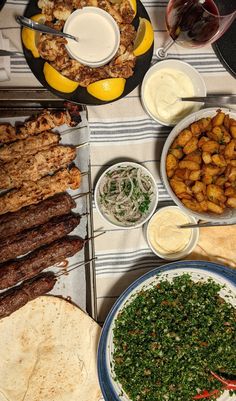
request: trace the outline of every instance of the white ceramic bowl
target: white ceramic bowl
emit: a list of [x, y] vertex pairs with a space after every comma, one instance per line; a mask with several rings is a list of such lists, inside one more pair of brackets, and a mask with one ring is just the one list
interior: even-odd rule
[[[98, 356], [97, 361], [99, 382], [101, 387], [102, 393], [105, 401], [132, 401], [125, 392], [120, 382], [115, 379], [114, 368], [114, 360], [113, 356], [114, 350], [114, 330], [116, 320], [119, 314], [134, 298], [138, 293], [151, 287], [157, 284], [164, 279], [170, 281], [175, 277], [184, 274], [189, 274], [194, 282], [203, 281], [208, 281], [210, 279], [224, 287], [220, 291], [220, 296], [236, 308], [236, 276], [232, 269], [218, 264], [206, 261], [185, 261], [179, 261], [170, 263], [160, 266], [140, 277], [129, 286], [120, 296], [110, 311], [103, 326], [98, 348]], [[225, 391], [216, 401], [236, 401], [236, 395], [229, 397], [228, 391]]]
[[79, 43], [71, 39], [67, 39], [67, 43], [66, 48], [70, 56], [84, 65], [92, 67], [98, 67], [106, 64], [115, 56], [120, 44], [120, 30], [115, 20], [109, 13], [102, 9], [97, 7], [88, 6], [81, 9], [78, 9], [71, 14], [65, 23], [63, 31], [74, 36], [79, 37]]
[[[183, 250], [173, 253], [168, 254], [164, 253], [162, 253], [155, 248], [152, 243], [150, 239], [150, 233], [149, 231], [151, 226], [153, 222], [160, 213], [164, 210], [177, 210], [187, 217], [189, 223], [197, 223], [196, 219], [192, 216], [188, 215], [181, 209], [177, 206], [167, 206], [162, 208], [161, 208], [155, 212], [149, 221], [148, 221], [146, 229], [146, 239], [148, 243], [149, 246], [154, 253], [161, 258], [168, 260], [178, 260], [183, 258], [191, 253], [195, 247], [198, 241], [199, 237], [199, 228], [194, 228], [190, 229], [191, 231], [191, 235], [188, 243]], [[168, 241], [172, 241], [171, 235]]]
[[[149, 69], [145, 75], [142, 83], [141, 92], [141, 98], [142, 104], [145, 110], [149, 116], [159, 123], [163, 125], [169, 126], [173, 126], [181, 120], [183, 116], [177, 120], [170, 122], [165, 121], [160, 119], [158, 116], [153, 114], [150, 110], [145, 99], [145, 88], [148, 81], [156, 72], [165, 69], [172, 69], [183, 73], [187, 75], [190, 79], [193, 85], [194, 91], [194, 96], [206, 96], [206, 88], [205, 83], [202, 77], [198, 71], [188, 63], [179, 60], [170, 59], [158, 62]], [[203, 105], [203, 103], [192, 103], [191, 109], [187, 110], [185, 116], [200, 109]], [[158, 87], [156, 89], [158, 92]]]
[[[101, 217], [114, 227], [118, 227], [124, 229], [132, 229], [141, 226], [147, 222], [154, 212], [157, 206], [158, 200], [158, 191], [156, 183], [154, 178], [147, 168], [138, 163], [131, 162], [127, 161], [127, 162], [116, 163], [103, 172], [98, 181], [95, 188], [94, 195], [95, 205]], [[131, 225], [125, 225], [116, 220], [107, 214], [103, 211], [101, 206], [99, 193], [100, 187], [103, 184], [106, 174], [115, 170], [119, 167], [123, 167], [125, 166], [132, 167], [140, 169], [145, 175], [149, 177], [152, 183], [153, 188], [153, 192], [152, 199], [147, 212], [143, 214], [142, 218], [136, 222]]]
[[218, 109], [220, 109], [224, 112], [228, 114], [233, 118], [236, 119], [236, 112], [230, 109], [225, 108], [218, 106], [220, 107], [208, 108], [199, 111], [188, 116], [179, 123], [173, 128], [168, 136], [163, 148], [161, 156], [160, 171], [161, 169], [161, 178], [170, 196], [175, 203], [177, 205], [183, 210], [187, 213], [193, 216], [198, 220], [200, 219], [203, 220], [215, 222], [224, 221], [229, 223], [236, 222], [236, 209], [226, 208], [223, 214], [219, 215], [213, 213], [207, 212], [198, 213], [193, 211], [185, 206], [177, 196], [176, 196], [169, 183], [169, 180], [166, 173], [166, 159], [168, 152], [170, 146], [176, 137], [183, 129], [187, 127], [192, 123], [202, 118], [207, 117], [212, 117], [216, 114]]

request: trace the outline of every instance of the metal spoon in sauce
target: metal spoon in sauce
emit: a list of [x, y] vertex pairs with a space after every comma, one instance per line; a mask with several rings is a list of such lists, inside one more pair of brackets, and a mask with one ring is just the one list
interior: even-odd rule
[[211, 94], [213, 95], [208, 95], [205, 97], [186, 97], [178, 98], [178, 100], [186, 101], [203, 102], [214, 105], [232, 104], [236, 104], [236, 95], [234, 94], [225, 95], [217, 94]]
[[79, 38], [74, 36], [57, 30], [43, 24], [41, 24], [23, 16], [16, 16], [16, 21], [21, 25], [30, 29], [38, 31], [44, 33], [57, 36], [64, 37], [74, 40], [78, 42], [79, 42]]

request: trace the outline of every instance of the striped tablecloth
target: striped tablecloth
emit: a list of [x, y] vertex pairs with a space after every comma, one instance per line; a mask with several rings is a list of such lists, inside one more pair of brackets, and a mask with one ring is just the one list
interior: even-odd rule
[[[126, 97], [116, 102], [102, 106], [88, 106], [89, 123], [91, 130], [91, 153], [92, 175], [95, 184], [100, 172], [115, 162], [126, 159], [138, 161], [145, 165], [155, 176], [159, 192], [159, 199], [161, 203], [168, 200], [168, 195], [160, 180], [159, 171], [160, 156], [163, 144], [171, 128], [159, 125], [149, 118], [142, 108], [138, 87]], [[146, 242], [143, 228], [130, 230], [113, 229], [101, 219], [93, 206], [95, 231], [106, 230], [105, 234], [97, 238], [95, 244], [97, 260], [96, 265], [97, 298], [98, 310], [98, 321], [102, 323], [112, 305], [123, 290], [133, 281], [148, 270], [163, 264], [163, 260], [159, 259], [150, 251]], [[207, 88], [208, 93], [231, 93], [236, 92], [235, 79], [227, 72], [218, 59], [210, 46], [195, 50], [181, 48], [175, 45], [170, 50], [168, 57], [180, 59], [189, 63], [193, 66], [203, 75]], [[8, 0], [0, 14], [0, 27], [4, 37], [9, 38], [11, 42], [11, 48], [20, 50], [19, 28], [16, 24], [14, 18], [15, 14], [22, 14], [27, 3], [25, 0]], [[152, 22], [155, 32], [155, 48], [160, 47], [167, 37], [164, 21], [165, 11], [167, 0], [144, 0], [144, 4]], [[23, 56], [13, 56], [11, 60], [11, 81], [0, 82], [0, 86], [41, 86], [29, 69]], [[152, 63], [156, 63], [157, 59], [154, 53]]]

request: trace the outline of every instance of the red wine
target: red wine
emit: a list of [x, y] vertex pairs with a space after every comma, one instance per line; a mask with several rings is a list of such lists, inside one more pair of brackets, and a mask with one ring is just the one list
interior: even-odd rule
[[212, 39], [219, 29], [219, 12], [213, 0], [207, 0], [202, 4], [197, 0], [170, 0], [168, 6], [166, 16], [166, 23], [169, 34], [176, 42], [184, 46], [195, 47], [204, 45]]

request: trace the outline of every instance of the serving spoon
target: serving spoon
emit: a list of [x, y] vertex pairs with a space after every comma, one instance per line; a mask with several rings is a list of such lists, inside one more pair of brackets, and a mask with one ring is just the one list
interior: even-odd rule
[[61, 37], [65, 37], [77, 41], [75, 42], [79, 42], [79, 38], [69, 34], [59, 31], [48, 26], [34, 21], [33, 20], [23, 16], [16, 16], [16, 21], [21, 25], [30, 29], [38, 31], [42, 33], [44, 33], [52, 35]]
[[232, 221], [234, 222], [204, 222], [194, 223], [190, 223], [179, 225], [177, 225], [178, 228], [182, 228], [185, 229], [189, 228], [206, 227], [223, 226], [225, 226], [236, 225], [236, 221]]
[[208, 95], [204, 97], [182, 97], [177, 99], [180, 101], [187, 101], [202, 102], [214, 105], [232, 104], [236, 104], [236, 94], [224, 95], [217, 94], [217, 95], [211, 94], [213, 95]]

